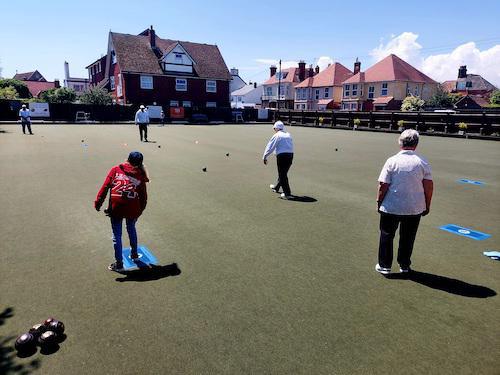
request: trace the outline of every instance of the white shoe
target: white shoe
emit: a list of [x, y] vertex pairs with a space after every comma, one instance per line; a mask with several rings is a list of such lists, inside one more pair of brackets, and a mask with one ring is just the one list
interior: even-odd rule
[[391, 269], [390, 268], [386, 268], [382, 267], [377, 263], [375, 267], [375, 270], [380, 273], [384, 275], [387, 275], [391, 273]]
[[274, 184], [270, 184], [269, 186], [272, 191], [276, 193], [280, 193], [278, 192], [280, 191], [276, 190], [276, 186]]
[[285, 193], [281, 193], [280, 196], [280, 198], [285, 200], [289, 200], [293, 197], [291, 195], [289, 196], [285, 195]]
[[405, 268], [401, 268], [400, 266], [400, 272], [403, 273], [409, 273], [411, 272], [411, 268], [409, 267]]

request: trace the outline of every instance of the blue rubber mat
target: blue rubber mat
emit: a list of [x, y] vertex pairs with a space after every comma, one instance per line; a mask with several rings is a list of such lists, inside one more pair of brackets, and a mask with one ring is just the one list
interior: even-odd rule
[[158, 265], [158, 260], [146, 246], [140, 245], [138, 248], [138, 252], [139, 258], [135, 260], [131, 260], [130, 256], [131, 248], [124, 248], [122, 254], [124, 270], [126, 271], [139, 270], [137, 269], [147, 268], [151, 265]]
[[476, 240], [484, 240], [490, 237], [491, 237], [491, 235], [477, 231], [467, 228], [452, 224], [446, 224], [448, 225], [441, 226], [440, 229], [455, 234]]

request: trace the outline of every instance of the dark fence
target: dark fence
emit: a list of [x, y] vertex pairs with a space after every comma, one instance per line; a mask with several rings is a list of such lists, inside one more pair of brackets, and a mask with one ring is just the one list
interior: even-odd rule
[[337, 111], [305, 111], [281, 110], [272, 112], [272, 119], [280, 119], [292, 125], [356, 128], [396, 130], [403, 128], [412, 128], [427, 132], [456, 133], [460, 131], [485, 135], [493, 134], [498, 135], [500, 131], [500, 114], [483, 112], [479, 113], [453, 113], [431, 112], [363, 112]]

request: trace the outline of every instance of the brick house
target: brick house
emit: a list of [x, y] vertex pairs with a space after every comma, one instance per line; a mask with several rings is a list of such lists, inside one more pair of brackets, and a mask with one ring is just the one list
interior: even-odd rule
[[440, 86], [446, 91], [452, 93], [459, 93], [463, 95], [468, 95], [479, 96], [487, 98], [492, 92], [496, 90], [496, 87], [480, 75], [467, 73], [467, 67], [468, 66], [464, 65], [459, 67], [457, 80], [451, 80], [443, 82]]
[[216, 107], [229, 107], [229, 84], [231, 76], [217, 45], [212, 45], [158, 38], [152, 26], [138, 35], [125, 34], [110, 32], [108, 40], [108, 50], [106, 55], [87, 66], [91, 86], [100, 86], [108, 89], [118, 104], [154, 104], [166, 107], [191, 107], [195, 108]]
[[340, 63], [335, 63], [330, 65], [325, 69], [312, 77], [308, 77], [295, 87], [295, 110], [316, 110], [335, 109], [340, 108], [342, 98], [343, 82], [354, 74], [354, 73]]
[[262, 108], [277, 108], [279, 103], [279, 108], [294, 109], [295, 91], [295, 87], [306, 78], [313, 77], [315, 72], [311, 65], [309, 69], [306, 73], [305, 63], [304, 61], [300, 61], [297, 68], [293, 67], [281, 70], [281, 72], [277, 72], [277, 67], [273, 65], [270, 68], [270, 78], [263, 83]]
[[36, 98], [44, 91], [55, 88], [59, 88], [60, 84], [59, 80], [55, 80], [52, 82], [47, 81], [41, 73], [37, 70], [33, 71], [24, 73], [16, 73], [13, 79], [19, 80], [24, 82], [27, 86], [32, 96], [32, 97]]
[[341, 109], [345, 110], [360, 111], [381, 110], [388, 109], [399, 110], [405, 97], [410, 95], [419, 96], [422, 100], [427, 100], [436, 93], [439, 84], [435, 81], [406, 62], [394, 54], [392, 54], [372, 66], [364, 72], [358, 71], [351, 77], [343, 82], [343, 92], [342, 105]]

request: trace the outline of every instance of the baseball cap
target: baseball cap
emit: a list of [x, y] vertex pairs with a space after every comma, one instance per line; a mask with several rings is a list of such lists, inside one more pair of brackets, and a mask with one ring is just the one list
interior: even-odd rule
[[273, 126], [274, 129], [278, 130], [282, 130], [284, 129], [284, 125], [282, 121], [276, 121]]
[[136, 166], [141, 166], [143, 162], [143, 154], [137, 151], [133, 151], [129, 154], [128, 158], [128, 162], [132, 165], [138, 167]]
[[24, 103], [22, 106], [22, 108], [26, 108], [27, 107]]
[[144, 105], [140, 105], [140, 109], [145, 109], [145, 106]]

